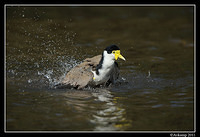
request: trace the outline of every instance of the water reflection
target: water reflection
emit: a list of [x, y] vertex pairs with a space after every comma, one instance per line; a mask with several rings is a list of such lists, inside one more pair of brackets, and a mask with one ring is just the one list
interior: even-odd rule
[[89, 119], [88, 119], [90, 123], [94, 125], [93, 130], [96, 131], [108, 131], [119, 130], [123, 130], [130, 126], [131, 124], [131, 120], [127, 120], [126, 117], [126, 110], [120, 106], [121, 105], [117, 102], [119, 98], [120, 97], [114, 97], [110, 91], [106, 89], [95, 89], [95, 91], [74, 91], [68, 92], [61, 94], [66, 97], [66, 102], [68, 106], [73, 107], [73, 111], [81, 115], [84, 112], [88, 112]]
[[130, 121], [129, 121], [125, 118], [126, 112], [126, 110], [118, 105], [117, 103], [118, 97], [114, 97], [109, 90], [103, 89], [99, 92], [93, 93], [93, 96], [98, 98], [96, 99], [99, 101], [105, 102], [105, 103], [102, 107], [102, 109], [97, 111], [96, 114], [93, 114], [93, 118], [91, 121], [91, 122], [96, 124], [95, 129], [96, 130], [121, 130], [125, 128], [129, 125], [130, 127]]

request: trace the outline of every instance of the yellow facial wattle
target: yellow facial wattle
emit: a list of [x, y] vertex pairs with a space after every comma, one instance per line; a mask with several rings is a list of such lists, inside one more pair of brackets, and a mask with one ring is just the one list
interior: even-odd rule
[[115, 60], [117, 60], [119, 58], [123, 60], [125, 60], [125, 58], [120, 54], [120, 50], [113, 50], [112, 52], [115, 56]]

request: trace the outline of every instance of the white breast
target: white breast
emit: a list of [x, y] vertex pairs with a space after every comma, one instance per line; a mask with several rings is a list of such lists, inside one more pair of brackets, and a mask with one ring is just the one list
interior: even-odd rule
[[103, 56], [104, 54], [104, 58], [101, 69], [97, 70], [99, 71], [99, 73], [97, 76], [96, 71], [92, 71], [94, 75], [94, 79], [95, 77], [94, 81], [96, 85], [102, 84], [106, 82], [110, 79], [110, 75], [113, 70], [114, 64], [114, 54], [110, 53], [112, 54], [108, 54], [107, 51], [104, 51]]

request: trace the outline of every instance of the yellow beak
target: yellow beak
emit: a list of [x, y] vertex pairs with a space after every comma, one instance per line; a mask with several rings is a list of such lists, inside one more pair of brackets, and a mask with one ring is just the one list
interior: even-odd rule
[[125, 61], [126, 60], [120, 53], [119, 58]]
[[115, 55], [115, 60], [117, 60], [119, 58], [123, 60], [125, 60], [125, 58], [120, 54], [120, 50], [115, 50], [111, 52]]

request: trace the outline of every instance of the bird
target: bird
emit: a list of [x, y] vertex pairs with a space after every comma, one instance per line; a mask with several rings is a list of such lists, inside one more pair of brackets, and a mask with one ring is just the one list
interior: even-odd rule
[[91, 58], [86, 58], [84, 61], [73, 68], [67, 73], [65, 77], [56, 87], [59, 88], [68, 87], [66, 88], [82, 89], [88, 87], [97, 87], [101, 85], [105, 86], [109, 86], [111, 84], [115, 84], [116, 81], [119, 77], [119, 67], [117, 62], [118, 58], [119, 58], [125, 61], [126, 59], [121, 55], [119, 47], [116, 45], [110, 45], [104, 49], [101, 55], [98, 55]]

